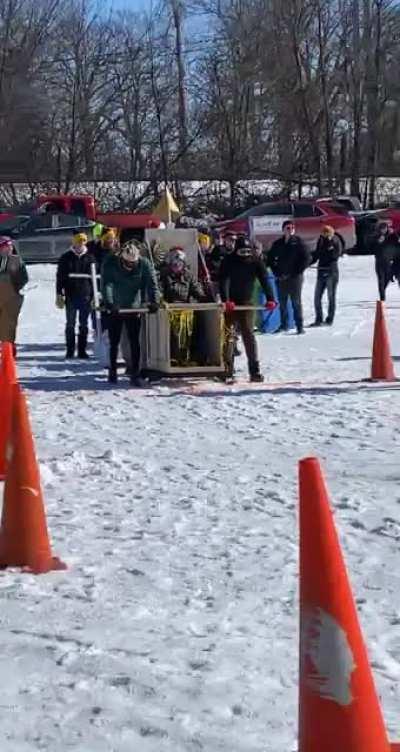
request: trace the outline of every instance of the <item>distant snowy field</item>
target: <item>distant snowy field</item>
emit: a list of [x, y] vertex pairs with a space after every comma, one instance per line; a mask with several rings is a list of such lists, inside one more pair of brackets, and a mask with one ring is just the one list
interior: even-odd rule
[[[67, 365], [63, 359], [63, 315], [54, 308], [54, 266], [33, 268], [20, 331], [19, 372], [29, 398], [54, 551], [69, 564], [69, 571], [37, 577], [10, 572], [0, 574], [1, 653], [0, 752], [290, 752], [296, 748], [298, 639], [297, 634], [297, 461], [312, 453], [322, 458], [391, 737], [400, 739], [400, 470], [399, 457], [400, 385], [368, 386], [356, 382], [369, 375], [376, 286], [372, 259], [343, 259], [338, 318], [333, 329], [310, 330], [305, 337], [265, 335], [259, 338], [267, 384], [263, 390], [223, 390], [200, 397], [162, 386], [140, 393], [124, 385], [110, 390], [95, 363]], [[400, 291], [392, 285], [387, 308], [393, 352], [400, 361]], [[314, 271], [309, 271], [305, 293], [307, 321], [311, 323]]]

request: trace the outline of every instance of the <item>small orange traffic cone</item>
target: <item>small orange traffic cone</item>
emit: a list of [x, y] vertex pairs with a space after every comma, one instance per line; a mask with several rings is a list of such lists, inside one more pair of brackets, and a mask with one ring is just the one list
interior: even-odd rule
[[2, 518], [0, 532], [0, 567], [21, 567], [26, 571], [36, 574], [44, 573], [52, 570], [67, 569], [59, 559], [52, 556], [49, 540], [38, 466], [36, 460], [33, 440], [25, 397], [17, 384], [13, 389], [13, 410], [10, 440], [7, 447], [7, 461]]
[[12, 344], [5, 342], [1, 346], [0, 383], [0, 480], [4, 480], [6, 468], [6, 448], [11, 428], [12, 396], [13, 390], [13, 385], [17, 383], [17, 376], [13, 354]]
[[317, 459], [309, 458], [300, 462], [300, 671], [299, 694], [299, 752], [390, 752], [391, 746], [387, 738], [384, 722], [374, 683], [340, 546], [321, 470]]
[[395, 381], [396, 379], [390, 348], [389, 338], [386, 323], [384, 309], [384, 303], [381, 301], [377, 301], [374, 331], [372, 360], [371, 375], [371, 380], [376, 381]]

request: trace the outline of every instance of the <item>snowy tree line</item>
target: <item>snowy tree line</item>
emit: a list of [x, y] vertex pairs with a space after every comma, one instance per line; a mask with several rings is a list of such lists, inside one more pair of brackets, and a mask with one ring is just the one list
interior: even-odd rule
[[145, 181], [145, 190], [135, 193], [133, 204], [139, 205], [155, 194], [161, 181], [174, 183], [179, 194], [179, 181], [224, 179], [229, 185], [232, 206], [241, 201], [238, 188], [243, 180], [278, 180], [286, 192], [302, 192], [302, 185], [311, 184], [321, 192], [343, 191], [347, 184], [358, 194], [361, 176], [368, 177], [365, 201], [373, 206], [378, 175], [400, 175], [400, 8], [395, 0], [171, 0], [163, 0], [148, 13], [105, 12], [104, 4], [83, 0], [2, 0], [0, 7], [0, 178], [4, 181], [52, 181], [63, 191], [78, 181]]

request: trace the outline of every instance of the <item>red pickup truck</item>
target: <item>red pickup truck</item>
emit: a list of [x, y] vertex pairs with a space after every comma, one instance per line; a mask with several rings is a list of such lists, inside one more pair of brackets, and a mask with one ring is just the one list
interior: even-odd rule
[[158, 228], [161, 223], [159, 218], [153, 215], [146, 213], [102, 212], [97, 209], [94, 197], [83, 194], [74, 194], [70, 195], [57, 194], [53, 195], [40, 195], [37, 199], [37, 208], [43, 210], [50, 212], [54, 211], [78, 216], [82, 216], [94, 222], [121, 230], [122, 234], [126, 236], [130, 231], [134, 232], [143, 231], [150, 228]]

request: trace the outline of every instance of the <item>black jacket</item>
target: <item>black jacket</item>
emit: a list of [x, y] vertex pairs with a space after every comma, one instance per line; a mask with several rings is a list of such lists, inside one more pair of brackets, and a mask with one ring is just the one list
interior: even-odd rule
[[274, 275], [278, 278], [293, 278], [302, 274], [311, 262], [311, 254], [300, 237], [294, 235], [286, 242], [284, 237], [280, 238], [274, 242], [267, 256], [267, 263]]
[[227, 253], [225, 246], [221, 245], [217, 245], [213, 247], [212, 251], [205, 256], [206, 263], [210, 276], [212, 282], [218, 282], [219, 279], [222, 262], [225, 257]]
[[96, 265], [96, 270], [100, 274], [102, 265], [105, 259], [110, 255], [111, 255], [111, 251], [103, 246], [100, 240], [93, 240], [88, 243], [87, 248], [89, 253], [94, 257]]
[[201, 301], [205, 299], [204, 293], [200, 284], [195, 281], [189, 270], [185, 270], [181, 275], [176, 275], [167, 269], [162, 269], [160, 276], [160, 283], [161, 289], [164, 299], [167, 303], [189, 303], [195, 301]]
[[335, 236], [331, 239], [321, 236], [318, 241], [317, 247], [312, 256], [312, 264], [318, 262], [318, 271], [328, 274], [331, 273], [338, 272], [338, 261], [342, 252], [341, 244], [338, 238]]
[[62, 255], [58, 264], [56, 282], [56, 291], [58, 295], [64, 295], [68, 298], [76, 297], [86, 300], [91, 300], [93, 296], [92, 283], [90, 279], [71, 279], [69, 274], [91, 274], [91, 264], [95, 263], [95, 259], [90, 253], [86, 252], [80, 256], [71, 249]]
[[400, 243], [399, 236], [395, 233], [389, 233], [382, 239], [378, 237], [375, 237], [371, 244], [371, 249], [375, 256], [377, 263], [386, 264], [390, 264], [397, 259], [400, 253]]
[[220, 277], [220, 291], [222, 302], [231, 301], [238, 305], [251, 305], [254, 291], [254, 287], [256, 280], [258, 280], [265, 294], [268, 301], [274, 301], [274, 296], [273, 291], [267, 277], [267, 270], [262, 260], [254, 258], [249, 260], [242, 259], [235, 252], [225, 256], [221, 264]]

